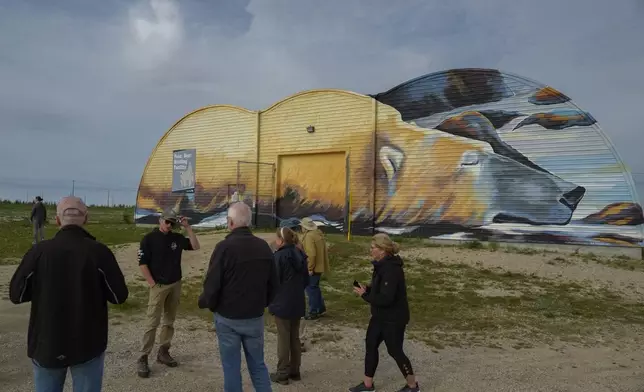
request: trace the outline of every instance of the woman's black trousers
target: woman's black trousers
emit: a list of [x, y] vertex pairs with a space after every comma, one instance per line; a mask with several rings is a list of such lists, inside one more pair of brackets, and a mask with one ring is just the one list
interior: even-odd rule
[[373, 378], [379, 361], [379, 357], [378, 348], [384, 340], [389, 355], [395, 360], [404, 377], [414, 374], [410, 361], [403, 351], [403, 346], [406, 324], [386, 323], [371, 318], [368, 327], [366, 337], [365, 372], [365, 376]]

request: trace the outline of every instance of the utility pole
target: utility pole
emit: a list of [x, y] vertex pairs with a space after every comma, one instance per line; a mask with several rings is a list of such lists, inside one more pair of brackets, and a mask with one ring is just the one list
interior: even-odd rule
[[75, 194], [75, 180], [72, 180], [72, 196], [76, 195]]
[[107, 193], [107, 207], [110, 207], [110, 191], [108, 188]]

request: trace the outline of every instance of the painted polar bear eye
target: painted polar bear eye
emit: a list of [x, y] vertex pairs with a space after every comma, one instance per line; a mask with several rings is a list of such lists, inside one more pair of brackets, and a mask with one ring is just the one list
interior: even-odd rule
[[404, 154], [399, 150], [391, 146], [383, 146], [380, 150], [379, 156], [381, 164], [384, 168], [388, 179], [393, 180], [396, 176], [396, 174], [400, 171], [404, 157]]
[[480, 164], [479, 153], [475, 151], [467, 151], [463, 153], [461, 160], [461, 166], [474, 166]]

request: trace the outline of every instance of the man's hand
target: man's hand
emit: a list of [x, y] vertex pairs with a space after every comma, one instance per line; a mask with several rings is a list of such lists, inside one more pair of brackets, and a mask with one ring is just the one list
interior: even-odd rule
[[314, 273], [314, 271], [310, 270], [309, 271], [309, 276], [312, 276]]
[[148, 266], [144, 264], [145, 265], [140, 265], [140, 267], [143, 277], [147, 283], [150, 288], [154, 287], [157, 284], [151, 274]]
[[186, 229], [190, 227], [190, 226], [187, 219], [184, 217], [180, 217], [179, 219], [179, 223], [180, 223], [182, 227], [186, 228]]

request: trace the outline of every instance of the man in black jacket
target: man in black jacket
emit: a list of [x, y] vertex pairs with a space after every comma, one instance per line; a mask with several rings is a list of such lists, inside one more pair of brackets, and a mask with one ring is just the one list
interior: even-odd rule
[[43, 203], [43, 199], [39, 196], [37, 196], [31, 211], [30, 220], [33, 226], [33, 234], [34, 238], [33, 243], [34, 244], [45, 239], [44, 230], [44, 225], [47, 219], [47, 213], [46, 208]]
[[67, 371], [70, 367], [75, 391], [100, 391], [102, 384], [104, 360], [108, 337], [108, 301], [114, 304], [122, 304], [128, 298], [128, 291], [123, 275], [111, 250], [82, 228], [87, 221], [87, 208], [81, 199], [69, 196], [62, 199], [57, 206], [56, 224], [62, 228], [52, 239], [39, 242], [26, 253], [11, 280], [10, 287], [10, 299], [15, 304], [31, 302], [31, 311], [28, 333], [28, 354], [34, 365], [35, 391], [63, 391]]
[[264, 392], [272, 390], [268, 372], [264, 359], [264, 311], [274, 298], [278, 283], [271, 249], [266, 241], [253, 235], [249, 229], [252, 214], [250, 208], [244, 202], [236, 202], [229, 207], [227, 220], [228, 228], [231, 232], [225, 239], [217, 244], [212, 254], [208, 270], [203, 285], [203, 291], [199, 298], [198, 306], [203, 309], [208, 309], [215, 313], [216, 334], [218, 338], [221, 361], [224, 373], [224, 391], [241, 391], [241, 349], [243, 345], [250, 376], [256, 391]]

